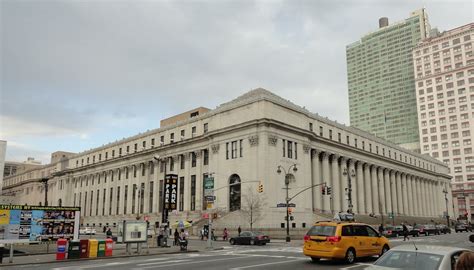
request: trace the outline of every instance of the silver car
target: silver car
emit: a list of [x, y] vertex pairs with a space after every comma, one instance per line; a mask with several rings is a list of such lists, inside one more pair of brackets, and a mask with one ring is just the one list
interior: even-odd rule
[[419, 270], [454, 270], [454, 266], [461, 253], [469, 250], [461, 248], [440, 246], [418, 245], [409, 244], [407, 245], [401, 245], [393, 248], [376, 261], [372, 266], [365, 269], [367, 270], [396, 269]]

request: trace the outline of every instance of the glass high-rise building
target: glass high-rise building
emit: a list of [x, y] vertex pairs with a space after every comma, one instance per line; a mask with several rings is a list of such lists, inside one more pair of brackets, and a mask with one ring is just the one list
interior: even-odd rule
[[427, 37], [430, 30], [427, 15], [424, 8], [411, 13], [408, 19], [389, 25], [388, 19], [384, 17], [379, 20], [379, 29], [364, 36], [358, 41], [348, 45], [346, 49], [350, 113], [350, 124], [355, 127], [372, 133], [379, 137], [393, 142], [407, 149], [419, 151], [419, 140], [415, 83], [412, 54], [412, 50], [419, 42]]

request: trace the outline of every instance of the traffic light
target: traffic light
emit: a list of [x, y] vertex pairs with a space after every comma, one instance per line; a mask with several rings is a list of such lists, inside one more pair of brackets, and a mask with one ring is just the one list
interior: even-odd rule
[[326, 195], [326, 187], [324, 186], [321, 187], [322, 195]]
[[263, 193], [264, 190], [263, 185], [262, 183], [259, 183], [257, 191], [259, 192], [257, 193]]
[[293, 208], [292, 210], [292, 208], [288, 208], [288, 215], [292, 215]]
[[331, 195], [332, 189], [331, 187], [327, 187], [327, 192], [326, 190], [327, 194], [327, 195]]

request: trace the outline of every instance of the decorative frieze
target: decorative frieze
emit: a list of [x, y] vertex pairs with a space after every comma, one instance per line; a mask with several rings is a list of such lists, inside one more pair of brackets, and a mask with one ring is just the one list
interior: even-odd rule
[[218, 153], [220, 148], [220, 144], [215, 144], [211, 146], [212, 152], [213, 154], [217, 154]]
[[248, 139], [250, 146], [256, 146], [258, 145], [259, 137], [256, 135], [252, 135], [254, 136], [250, 136]]
[[278, 137], [273, 135], [269, 135], [268, 137], [268, 141], [269, 145], [274, 146], [276, 146], [278, 139]]
[[304, 144], [303, 146], [303, 150], [305, 154], [308, 154], [311, 149], [312, 148], [308, 145]]

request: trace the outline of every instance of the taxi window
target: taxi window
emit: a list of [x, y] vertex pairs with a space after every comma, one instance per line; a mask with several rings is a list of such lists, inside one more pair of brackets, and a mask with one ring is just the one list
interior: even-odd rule
[[368, 236], [368, 233], [364, 225], [354, 225], [353, 228], [353, 235], [358, 236]]
[[313, 226], [308, 232], [307, 235], [312, 236], [333, 236], [335, 235], [336, 227], [334, 226], [327, 226], [315, 225], [317, 226]]
[[379, 235], [374, 229], [369, 226], [365, 226], [366, 229], [369, 237], [378, 237]]
[[352, 225], [346, 225], [348, 226], [343, 226], [342, 228], [342, 232], [341, 236], [353, 236], [353, 232]]

